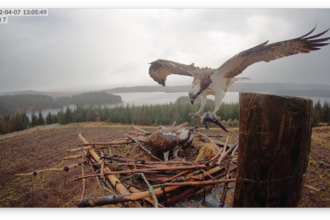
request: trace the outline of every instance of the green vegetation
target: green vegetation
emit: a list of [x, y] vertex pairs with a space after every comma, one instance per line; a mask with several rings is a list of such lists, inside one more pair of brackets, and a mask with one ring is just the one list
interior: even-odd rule
[[315, 127], [319, 126], [319, 125], [321, 122], [326, 123], [329, 125], [330, 123], [330, 107], [328, 102], [326, 100], [324, 103], [322, 108], [322, 106], [319, 99], [318, 102], [314, 105], [313, 116], [313, 122], [312, 126]]
[[[49, 112], [45, 120], [42, 116], [40, 110], [37, 117], [34, 111], [32, 112], [31, 123], [25, 113], [8, 114], [0, 118], [0, 134], [8, 133], [25, 129], [31, 127], [40, 125], [57, 123], [66, 124], [76, 122], [83, 122], [96, 121], [98, 115], [101, 121], [112, 123], [132, 124], [133, 123], [139, 125], [151, 125], [155, 126], [164, 125], [170, 125], [175, 121], [179, 124], [188, 121], [191, 126], [200, 126], [199, 119], [192, 119], [187, 114], [197, 112], [200, 106], [200, 100], [196, 100], [195, 104], [191, 106], [189, 97], [180, 97], [173, 103], [158, 105], [146, 105], [140, 106], [120, 105], [113, 108], [103, 107], [101, 105], [95, 106], [90, 105], [86, 106], [82, 104], [77, 104], [75, 109], [71, 110], [68, 106], [65, 111], [63, 110], [59, 111], [58, 113], [53, 115]], [[238, 127], [239, 107], [238, 103], [223, 103], [220, 109], [217, 113], [221, 118], [225, 125], [231, 127]], [[320, 122], [330, 123], [330, 107], [328, 102], [325, 102], [322, 107], [319, 100], [314, 106], [313, 121], [313, 127], [318, 126]], [[214, 108], [214, 100], [208, 100], [204, 111], [212, 111]]]
[[[102, 106], [92, 107], [93, 106], [85, 107], [82, 105], [77, 105], [75, 109], [72, 112], [68, 107], [65, 111], [61, 111], [57, 114], [60, 124], [65, 124], [75, 122], [95, 121], [98, 113], [101, 121], [105, 121], [115, 123], [130, 124], [132, 123], [140, 125], [152, 125], [156, 126], [161, 125], [170, 125], [175, 121], [179, 124], [189, 121], [191, 125], [199, 125], [199, 119], [192, 119], [187, 114], [197, 112], [200, 106], [198, 102], [194, 105], [191, 105], [189, 97], [179, 97], [175, 103], [159, 105], [149, 105], [137, 106], [131, 105], [121, 106], [117, 106], [113, 108], [101, 107]], [[218, 113], [223, 120], [231, 120], [238, 119], [238, 103], [232, 104], [223, 103], [221, 108]], [[214, 108], [214, 101], [208, 100], [206, 107], [206, 111], [210, 110]]]

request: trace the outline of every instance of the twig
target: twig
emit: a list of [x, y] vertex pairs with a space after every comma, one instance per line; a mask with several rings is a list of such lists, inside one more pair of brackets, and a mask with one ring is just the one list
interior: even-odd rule
[[176, 178], [177, 177], [178, 177], [191, 171], [190, 170], [184, 171], [168, 179], [162, 182], [168, 182]]
[[148, 187], [152, 197], [154, 201], [154, 204], [155, 208], [158, 208], [158, 201], [155, 195], [153, 188], [151, 186], [143, 173], [140, 173], [140, 174], [144, 180]]
[[[82, 169], [82, 176], [83, 176], [85, 175], [84, 170], [84, 166], [83, 164], [84, 160], [84, 156], [83, 147], [81, 143], [82, 158], [82, 167], [81, 165]], [[82, 199], [84, 198], [86, 185], [85, 180], [86, 182], [85, 178], [82, 178], [83, 187], [82, 192], [81, 199]]]
[[237, 150], [238, 150], [239, 144], [237, 144], [237, 145], [234, 149], [231, 155], [234, 156]]
[[149, 136], [147, 134], [133, 131], [128, 131], [128, 133], [140, 136]]
[[142, 132], [147, 135], [150, 135], [151, 133], [144, 130], [133, 125], [132, 128], [133, 128]]
[[174, 121], [171, 126], [172, 127], [174, 127], [176, 123], [176, 121]]
[[[180, 186], [197, 185], [207, 185], [221, 183], [231, 182], [235, 182], [235, 179], [226, 179], [222, 180], [216, 180], [200, 181], [194, 181], [184, 182], [166, 183], [160, 185], [169, 186]], [[160, 186], [158, 185], [154, 185], [153, 187]]]
[[[120, 182], [115, 175], [107, 175], [107, 177], [113, 186], [115, 186], [116, 190], [122, 195], [127, 194], [128, 192], [124, 186], [120, 184], [116, 184], [119, 183], [121, 183]], [[94, 159], [95, 161], [99, 161], [100, 158], [98, 154], [92, 149], [89, 150], [89, 151], [91, 155]], [[81, 141], [85, 144], [88, 144], [88, 142], [80, 133], [78, 136]], [[132, 203], [130, 202], [127, 204], [131, 207], [142, 207], [136, 203]], [[111, 170], [107, 167], [104, 168], [105, 172], [110, 172]]]
[[219, 159], [217, 162], [217, 164], [220, 164], [222, 162], [223, 158], [224, 158], [235, 148], [233, 147], [237, 147], [235, 146], [239, 143], [237, 142], [231, 146]]
[[185, 127], [190, 123], [186, 122], [181, 124], [177, 126], [175, 127], [177, 128], [181, 128]]
[[100, 161], [101, 165], [100, 174], [100, 178], [104, 181], [105, 180], [104, 173], [104, 159], [102, 157], [104, 156], [102, 152], [101, 153], [101, 159], [100, 157], [101, 163]]
[[112, 195], [116, 195], [116, 193], [115, 193], [107, 187], [103, 187], [104, 189], [105, 190], [112, 194]]
[[216, 179], [213, 177], [208, 173], [204, 170], [203, 169], [203, 173], [210, 177], [213, 181], [214, 180]]
[[314, 187], [309, 185], [305, 185], [303, 186], [313, 190], [320, 191], [320, 189]]
[[57, 204], [59, 205], [60, 199], [63, 192], [63, 189], [65, 185], [66, 179], [68, 173], [68, 169], [67, 168], [65, 175], [64, 176], [64, 180], [61, 188], [59, 193], [58, 202]]
[[[223, 191], [221, 199], [219, 203], [219, 207], [222, 208], [224, 207], [225, 203], [226, 196], [228, 189], [228, 183], [227, 181], [224, 185]], [[231, 160], [227, 169], [227, 172], [226, 179], [230, 179], [230, 168], [232, 164], [232, 162]]]
[[129, 159], [121, 157], [115, 156], [104, 156], [103, 158], [117, 161], [130, 162], [132, 162], [142, 164], [180, 164], [193, 165], [198, 163], [194, 163], [185, 161], [170, 161], [166, 162], [162, 161], [157, 162], [155, 161], [147, 161], [135, 159]]
[[75, 163], [77, 164], [73, 164], [62, 168], [53, 168], [45, 169], [41, 170], [28, 173], [16, 174], [14, 175], [17, 176], [24, 176], [37, 175], [39, 173], [53, 171], [65, 171], [65, 169], [72, 169], [76, 167], [81, 166], [81, 163]]
[[[130, 174], [139, 173], [143, 172], [143, 173], [147, 172], [166, 171], [180, 170], [204, 168], [207, 167], [204, 165], [197, 165], [193, 166], [183, 166], [169, 167], [171, 166], [155, 168], [143, 169], [135, 169], [129, 170], [117, 171], [105, 172], [104, 175], [124, 174]], [[92, 177], [96, 176], [100, 176], [100, 174], [93, 174], [95, 175], [90, 175], [76, 178], [76, 179], [70, 181], [70, 182], [80, 180], [78, 179]]]

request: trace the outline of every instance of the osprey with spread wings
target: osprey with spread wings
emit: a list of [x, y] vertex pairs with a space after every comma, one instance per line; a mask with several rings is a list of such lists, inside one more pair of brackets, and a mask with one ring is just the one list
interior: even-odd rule
[[216, 114], [221, 105], [221, 102], [229, 86], [231, 86], [235, 81], [247, 78], [234, 78], [244, 71], [249, 66], [255, 63], [262, 61], [268, 62], [274, 60], [300, 53], [309, 53], [310, 51], [319, 50], [321, 47], [329, 44], [324, 42], [330, 39], [330, 37], [326, 38], [317, 38], [326, 33], [329, 29], [321, 33], [312, 36], [308, 36], [316, 29], [315, 28], [303, 36], [297, 38], [267, 45], [268, 41], [247, 50], [241, 52], [228, 60], [215, 70], [207, 67], [203, 68], [195, 67], [194, 63], [190, 65], [181, 64], [173, 61], [159, 59], [151, 63], [149, 70], [149, 74], [155, 81], [164, 86], [167, 76], [171, 74], [190, 76], [195, 77], [189, 89], [189, 95], [192, 105], [198, 96], [201, 98], [201, 108], [192, 116], [198, 116], [204, 109], [208, 95], [215, 95], [215, 109], [211, 114], [220, 121], [220, 118]]

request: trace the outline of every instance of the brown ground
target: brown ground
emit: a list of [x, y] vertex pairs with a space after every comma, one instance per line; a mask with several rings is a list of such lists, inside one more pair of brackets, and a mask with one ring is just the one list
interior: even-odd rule
[[[78, 167], [69, 171], [67, 182], [64, 188], [64, 192], [58, 204], [58, 192], [63, 183], [64, 172], [48, 172], [37, 175], [35, 183], [33, 185], [33, 176], [23, 177], [18, 177], [14, 174], [21, 173], [25, 173], [43, 169], [55, 167], [60, 165], [62, 158], [69, 155], [65, 150], [75, 148], [81, 143], [78, 137], [79, 132], [90, 142], [105, 142], [114, 140], [123, 137], [126, 132], [134, 130], [130, 126], [118, 125], [111, 125], [104, 123], [81, 123], [65, 125], [53, 128], [41, 129], [18, 134], [10, 137], [0, 137], [0, 207], [75, 207], [73, 201], [81, 198], [82, 185], [82, 181], [68, 182], [81, 174], [81, 168]], [[330, 127], [320, 127], [313, 130], [311, 151], [305, 184], [317, 188], [315, 189], [304, 187], [301, 201], [299, 206], [306, 207], [330, 207], [330, 191], [329, 187], [330, 181]], [[131, 158], [146, 158], [143, 151], [138, 152], [137, 149], [130, 146], [114, 148], [111, 153]], [[88, 178], [86, 182], [86, 191], [85, 198], [105, 195], [99, 187], [95, 178]], [[199, 146], [190, 148], [189, 152], [179, 152], [179, 156], [184, 158], [188, 161], [193, 161], [197, 157]], [[65, 161], [64, 165], [80, 162], [81, 158], [75, 160]], [[211, 129], [210, 134], [221, 134], [220, 129]], [[85, 167], [85, 175], [94, 173], [91, 168]], [[149, 132], [157, 129], [156, 127], [141, 127]], [[133, 183], [145, 190], [145, 188], [139, 182], [133, 180]], [[231, 137], [229, 142], [234, 144], [235, 138]], [[228, 194], [228, 200], [232, 200], [232, 195]], [[225, 141], [223, 136], [220, 140]], [[232, 130], [238, 132], [237, 128]], [[79, 153], [73, 153], [70, 155], [75, 155]], [[158, 155], [161, 159], [163, 155]]]

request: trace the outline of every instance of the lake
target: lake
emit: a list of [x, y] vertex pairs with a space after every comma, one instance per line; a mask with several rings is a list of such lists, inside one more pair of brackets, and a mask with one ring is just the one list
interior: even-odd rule
[[[174, 103], [179, 96], [188, 96], [188, 92], [171, 93], [157, 92], [148, 92], [144, 93], [115, 93], [115, 95], [119, 95], [122, 97], [123, 103], [120, 104], [104, 105], [101, 106], [106, 106], [110, 108], [114, 107], [118, 105], [122, 105], [126, 106], [127, 104], [131, 105], [134, 104], [135, 106], [148, 105], [164, 104], [172, 102]], [[237, 103], [239, 100], [239, 92], [227, 92], [223, 98], [223, 102], [230, 103]], [[55, 114], [62, 109], [50, 109], [48, 110], [43, 110], [42, 113], [43, 117], [47, 116], [48, 112], [51, 112], [51, 114]], [[327, 98], [308, 97], [313, 100], [314, 104], [320, 99], [322, 106]], [[26, 112], [31, 121], [31, 112]], [[69, 108], [73, 110], [75, 107], [75, 105], [70, 105]], [[208, 98], [214, 100], [214, 96], [208, 96]], [[38, 116], [38, 110], [34, 113]], [[63, 110], [65, 111], [66, 107], [64, 105]]]

